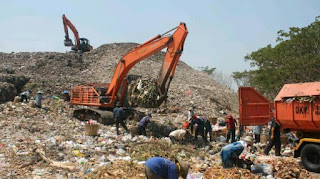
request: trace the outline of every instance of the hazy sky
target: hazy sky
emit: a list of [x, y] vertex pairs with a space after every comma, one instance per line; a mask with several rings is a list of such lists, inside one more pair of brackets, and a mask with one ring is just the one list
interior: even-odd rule
[[286, 30], [290, 27], [304, 27], [314, 21], [315, 17], [320, 15], [320, 0], [232, 0], [208, 0], [204, 1], [172, 0], [157, 1], [153, 0], [117, 0], [112, 1], [94, 0], [56, 0], [52, 1], [38, 0], [2, 0], [0, 8], [0, 52], [43, 51], [54, 51], [63, 52], [71, 50], [63, 45], [64, 35], [62, 20], [62, 13], [66, 15], [77, 28], [81, 37], [88, 38], [95, 49], [103, 44], [118, 42], [131, 42], [142, 43], [176, 26], [181, 22], [186, 22], [189, 32], [185, 44], [185, 48], [181, 59], [194, 68], [201, 66], [215, 67], [227, 73], [240, 70], [249, 69], [249, 64], [244, 62], [243, 58], [246, 54], [270, 44], [275, 44], [278, 30]]

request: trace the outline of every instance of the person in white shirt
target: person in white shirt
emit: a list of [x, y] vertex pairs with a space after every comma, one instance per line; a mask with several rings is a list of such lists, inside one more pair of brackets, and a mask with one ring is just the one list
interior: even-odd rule
[[185, 136], [187, 132], [185, 129], [178, 129], [173, 131], [169, 134], [169, 136], [171, 141], [174, 143], [177, 141], [180, 143], [181, 143]]

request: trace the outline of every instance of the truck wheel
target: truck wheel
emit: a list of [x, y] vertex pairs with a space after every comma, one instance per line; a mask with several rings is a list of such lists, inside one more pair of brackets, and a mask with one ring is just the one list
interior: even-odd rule
[[308, 170], [314, 172], [320, 172], [320, 145], [314, 144], [307, 144], [302, 148], [301, 155], [301, 160], [304, 167]]

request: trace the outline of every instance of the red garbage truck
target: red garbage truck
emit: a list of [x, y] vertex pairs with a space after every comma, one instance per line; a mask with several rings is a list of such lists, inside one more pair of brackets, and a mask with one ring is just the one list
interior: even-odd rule
[[315, 172], [320, 172], [320, 82], [312, 82], [308, 83], [285, 84], [272, 103], [265, 97], [252, 87], [239, 87], [239, 118], [241, 125], [245, 126], [260, 125], [265, 125], [269, 122], [271, 118], [275, 118], [276, 122], [281, 126], [282, 130], [287, 130], [296, 131], [296, 135], [299, 139], [299, 142], [296, 147], [294, 153], [294, 157], [301, 157], [301, 161], [303, 165], [307, 170]]

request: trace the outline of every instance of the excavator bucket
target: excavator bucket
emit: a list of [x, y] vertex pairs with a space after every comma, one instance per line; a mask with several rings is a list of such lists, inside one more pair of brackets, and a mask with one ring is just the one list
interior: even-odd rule
[[272, 103], [265, 97], [252, 87], [239, 87], [239, 110], [240, 124], [243, 126], [266, 125], [269, 122], [273, 115], [272, 114], [273, 103]]
[[73, 46], [72, 40], [70, 39], [65, 39], [64, 41], [64, 45], [67, 46]]

